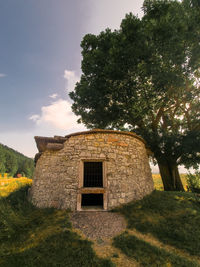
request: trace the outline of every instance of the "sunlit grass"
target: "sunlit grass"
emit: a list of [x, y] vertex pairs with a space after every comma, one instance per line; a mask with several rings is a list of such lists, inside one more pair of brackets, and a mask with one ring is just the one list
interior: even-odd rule
[[33, 180], [26, 177], [15, 178], [11, 177], [5, 177], [7, 178], [1, 177], [0, 180], [0, 197], [5, 197], [9, 196], [9, 194], [17, 190], [21, 187], [25, 186], [26, 185], [31, 185]]
[[165, 244], [169, 244], [182, 250], [192, 255], [200, 256], [200, 229], [199, 225], [200, 217], [200, 205], [196, 202], [192, 193], [186, 192], [177, 192], [155, 191], [152, 194], [145, 197], [141, 200], [136, 202], [132, 202], [118, 209], [126, 218], [128, 223], [128, 228], [132, 229], [136, 229], [144, 234], [151, 233], [156, 238]]
[[27, 199], [28, 186], [19, 186], [19, 190], [16, 190], [7, 197], [0, 197], [0, 266], [11, 267], [22, 266], [31, 267], [40, 266], [81, 267], [112, 267], [113, 265], [111, 261], [106, 259], [102, 259], [97, 256], [92, 248], [92, 244], [90, 241], [82, 239], [77, 233], [73, 232], [69, 218], [69, 210], [44, 209], [40, 209], [33, 206]]
[[152, 177], [154, 182], [154, 186], [156, 190], [160, 190], [163, 191], [163, 185], [160, 174], [152, 174]]
[[180, 256], [175, 253], [167, 251], [166, 250], [159, 247], [154, 246], [148, 242], [146, 242], [132, 235], [126, 234], [128, 233], [124, 233], [114, 238], [114, 240], [113, 245], [120, 249], [124, 254], [136, 260], [142, 265], [140, 266], [148, 266], [146, 267], [153, 266], [159, 266], [168, 267], [177, 266], [184, 267], [188, 266], [193, 267], [197, 267], [198, 265], [197, 263], [192, 261], [192, 256], [188, 261], [188, 259]]
[[[27, 185], [31, 185], [32, 180], [25, 177], [17, 178], [5, 177], [0, 179], [0, 265], [8, 267], [23, 266], [68, 266], [72, 267], [85, 266], [100, 266], [104, 267], [113, 265], [110, 260], [97, 257], [92, 248], [92, 243], [86, 240], [81, 239], [72, 229], [69, 218], [69, 211], [52, 209], [39, 209], [35, 207], [27, 201]], [[128, 228], [135, 229], [144, 234], [150, 233], [164, 244], [168, 244], [190, 254], [189, 259], [167, 252], [162, 249], [156, 248], [148, 243], [129, 235], [122, 235], [115, 238], [114, 245], [120, 249], [126, 256], [136, 259], [142, 266], [153, 266], [152, 261], [159, 266], [199, 266], [192, 263], [193, 256], [200, 256], [200, 249], [199, 244], [200, 234], [198, 224], [200, 217], [199, 205], [194, 200], [192, 193], [162, 192], [163, 188], [161, 179], [159, 174], [154, 174], [153, 178], [157, 191], [141, 200], [124, 206], [120, 211], [126, 218], [128, 223]], [[181, 175], [183, 183], [186, 189], [186, 175]]]
[[[154, 182], [154, 186], [156, 190], [162, 191], [164, 190], [162, 180], [160, 174], [152, 174], [152, 177]], [[186, 178], [187, 174], [180, 174], [181, 179], [185, 190], [187, 191], [187, 185]]]

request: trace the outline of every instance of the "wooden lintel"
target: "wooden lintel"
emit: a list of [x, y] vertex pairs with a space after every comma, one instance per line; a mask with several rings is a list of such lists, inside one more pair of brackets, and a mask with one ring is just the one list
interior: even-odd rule
[[79, 193], [86, 194], [103, 194], [107, 191], [106, 190], [105, 188], [93, 188], [95, 187], [90, 188], [86, 187], [88, 188], [81, 188], [79, 189]]

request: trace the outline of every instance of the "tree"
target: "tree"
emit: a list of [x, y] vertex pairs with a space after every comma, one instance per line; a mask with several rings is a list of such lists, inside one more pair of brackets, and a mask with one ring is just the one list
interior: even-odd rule
[[22, 174], [24, 176], [31, 178], [33, 177], [34, 167], [34, 161], [31, 159], [27, 158], [23, 158], [19, 161], [18, 166], [17, 173]]
[[26, 159], [25, 161], [24, 159], [23, 166], [23, 171], [27, 177], [32, 178], [34, 169], [34, 164], [32, 160]]
[[12, 176], [15, 174], [18, 168], [17, 160], [15, 156], [14, 157], [13, 153], [7, 152], [6, 154], [6, 158], [5, 167], [7, 172]]
[[34, 163], [33, 159], [29, 158], [18, 152], [2, 144], [0, 144], [0, 173], [4, 173], [7, 172], [11, 175], [15, 175], [18, 173], [24, 173], [27, 177], [31, 177], [33, 176], [34, 168]]
[[5, 163], [6, 159], [5, 154], [1, 146], [0, 147], [0, 174], [4, 174], [5, 172]]
[[135, 132], [143, 137], [152, 151], [159, 167], [165, 190], [184, 190], [179, 176], [178, 165], [183, 164], [191, 165], [193, 161], [200, 162], [200, 107], [199, 103], [200, 97], [199, 83], [200, 73], [200, 45], [199, 41], [200, 29], [200, 9], [199, 0], [183, 0], [182, 2], [169, 0], [148, 0], [143, 3], [144, 16], [140, 19], [132, 14], [127, 15], [121, 24], [120, 29], [113, 32], [108, 29], [98, 35], [87, 34], [81, 43], [83, 60], [82, 61], [82, 73], [81, 80], [76, 85], [74, 92], [69, 93], [74, 102], [72, 108], [75, 114], [82, 117], [77, 122], [82, 122], [89, 128], [127, 129]]

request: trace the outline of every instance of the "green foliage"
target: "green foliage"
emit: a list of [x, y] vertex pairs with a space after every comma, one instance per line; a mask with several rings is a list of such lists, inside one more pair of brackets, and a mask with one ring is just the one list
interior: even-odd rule
[[6, 160], [3, 146], [0, 145], [0, 173], [5, 173], [5, 169], [6, 171], [5, 166], [5, 162]]
[[10, 174], [12, 176], [16, 173], [18, 166], [17, 162], [17, 158], [15, 156], [12, 152], [8, 152], [4, 155], [6, 156], [5, 165], [6, 172]]
[[167, 243], [181, 249], [186, 251], [192, 255], [196, 255], [200, 256], [200, 230], [199, 226], [200, 214], [200, 206], [196, 203], [194, 195], [191, 193], [182, 193], [154, 191], [152, 194], [139, 201], [130, 203], [129, 205], [125, 205], [117, 211], [121, 212], [126, 217], [128, 224], [128, 228], [134, 228], [143, 233], [150, 233], [164, 243]]
[[74, 113], [80, 117], [79, 122], [83, 123], [89, 128], [125, 129], [136, 132], [145, 139], [153, 152], [158, 164], [163, 166], [162, 179], [167, 182], [163, 186], [168, 190], [178, 190], [182, 189], [176, 166], [180, 164], [186, 164], [190, 166], [200, 161], [200, 107], [199, 103], [200, 97], [199, 83], [200, 75], [200, 53], [199, 36], [200, 26], [199, 5], [194, 1], [185, 0], [181, 1], [149, 0], [144, 2], [144, 16], [140, 19], [132, 14], [128, 14], [122, 22], [119, 30], [112, 31], [107, 29], [98, 35], [87, 34], [81, 43], [83, 59], [81, 80], [77, 84], [74, 91], [69, 94], [74, 102], [72, 106]]
[[18, 173], [22, 174], [22, 173], [27, 177], [32, 178], [34, 169], [34, 163], [33, 159], [29, 158], [18, 152], [4, 145], [0, 144], [0, 173], [5, 173], [5, 172], [10, 174], [10, 176], [14, 176]]
[[153, 266], [151, 267], [161, 266], [165, 267], [170, 266], [189, 267], [187, 266], [195, 267], [199, 266], [199, 265], [182, 257], [178, 256], [174, 253], [167, 252], [163, 249], [153, 246], [148, 243], [133, 236], [124, 233], [119, 236], [115, 237], [113, 242], [114, 246], [120, 249], [125, 254], [129, 257], [133, 258], [143, 266], [148, 266], [146, 267]]
[[16, 191], [6, 198], [0, 198], [0, 265], [6, 267], [27, 266], [25, 267], [46, 266], [57, 266], [64, 267], [68, 266], [73, 267], [86, 267], [91, 266], [95, 267], [99, 266], [106, 267], [110, 267], [114, 265], [109, 260], [98, 258], [94, 252], [89, 241], [81, 239], [77, 234], [72, 231], [69, 219], [69, 212], [65, 210], [60, 211], [53, 209], [43, 209], [35, 208], [31, 203], [27, 201], [27, 191], [28, 187], [24, 187], [17, 191]]
[[190, 191], [194, 193], [195, 198], [198, 204], [199, 202], [200, 204], [200, 172], [198, 171], [196, 171], [195, 174], [193, 174], [189, 173], [187, 176], [187, 180], [188, 188]]
[[196, 189], [199, 189], [200, 192], [200, 172], [198, 171], [196, 171], [195, 174], [190, 173], [188, 174], [187, 175], [187, 183], [190, 190], [193, 191]]

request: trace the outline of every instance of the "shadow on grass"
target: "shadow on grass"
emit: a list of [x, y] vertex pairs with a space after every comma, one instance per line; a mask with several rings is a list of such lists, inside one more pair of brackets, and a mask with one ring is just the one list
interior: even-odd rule
[[135, 237], [136, 236], [131, 236], [125, 233], [122, 234], [114, 238], [113, 245], [118, 248], [125, 254], [129, 257], [133, 258], [143, 266], [173, 266], [186, 267], [190, 266], [191, 267], [195, 267], [199, 266], [197, 263], [190, 261], [172, 253], [170, 253], [164, 250], [157, 247], [153, 246], [146, 242]]
[[134, 228], [143, 233], [150, 233], [164, 243], [169, 244], [186, 251], [192, 255], [200, 256], [200, 229], [199, 225], [200, 219], [200, 206], [195, 202], [193, 194], [187, 192], [183, 193], [179, 192], [168, 192], [154, 191], [152, 194], [137, 202], [133, 202], [118, 209], [126, 218], [128, 223], [128, 228]]
[[41, 209], [34, 207], [31, 203], [27, 201], [27, 194], [28, 186], [21, 188], [10, 195], [9, 197], [0, 199], [0, 265], [5, 267], [28, 266], [32, 267], [33, 266], [75, 266], [113, 266], [112, 261], [97, 257], [91, 246], [91, 242], [86, 240], [82, 240], [78, 235], [71, 230], [71, 224], [69, 220], [69, 211], [64, 210], [46, 209]]
[[68, 266], [72, 267], [83, 266], [113, 266], [109, 260], [104, 260], [97, 257], [91, 247], [91, 243], [86, 240], [80, 240], [78, 236], [70, 231], [64, 231], [66, 232], [56, 234], [48, 237], [47, 239], [41, 242], [36, 246], [25, 250], [21, 252], [11, 254], [4, 257], [2, 262], [3, 266], [28, 266], [32, 267], [39, 266]]

